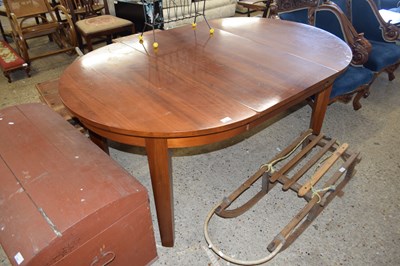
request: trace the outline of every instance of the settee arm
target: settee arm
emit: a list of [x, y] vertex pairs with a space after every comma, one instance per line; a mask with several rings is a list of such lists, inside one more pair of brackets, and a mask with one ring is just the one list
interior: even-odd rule
[[343, 36], [346, 42], [352, 50], [353, 55], [351, 63], [354, 65], [362, 65], [368, 61], [368, 56], [372, 48], [370, 42], [365, 38], [363, 33], [358, 33], [353, 26], [343, 11], [338, 5], [330, 1], [328, 1], [316, 7], [315, 12], [322, 11], [326, 10], [332, 12], [337, 18], [341, 26]]
[[[371, 19], [376, 19], [376, 20], [379, 25], [379, 29], [376, 29], [377, 32], [380, 29], [382, 36], [383, 40], [388, 41], [395, 41], [399, 39], [400, 33], [400, 28], [394, 25], [389, 22], [385, 22], [385, 21], [382, 17], [379, 12], [378, 6], [376, 4], [374, 0], [361, 0], [367, 2], [374, 16], [375, 17]], [[354, 8], [354, 5], [358, 3], [358, 4], [361, 3], [360, 0], [353, 2], [353, 7], [351, 8]], [[354, 10], [353, 10], [352, 14], [354, 15]], [[369, 35], [365, 37], [369, 38]]]

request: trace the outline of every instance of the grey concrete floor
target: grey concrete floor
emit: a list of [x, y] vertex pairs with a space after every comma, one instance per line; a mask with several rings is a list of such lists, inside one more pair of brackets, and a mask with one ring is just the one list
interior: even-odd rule
[[[400, 140], [398, 136], [400, 121], [400, 71], [396, 70], [396, 80], [389, 82], [386, 75], [380, 75], [372, 86], [370, 96], [362, 101], [363, 107], [358, 111], [354, 111], [351, 105], [338, 103], [329, 106], [323, 128], [324, 133], [350, 145], [350, 149], [360, 151], [363, 159], [357, 166], [357, 173], [345, 188], [343, 196], [335, 199], [294, 243], [267, 264], [274, 265], [400, 265], [400, 194], [397, 190], [400, 186]], [[241, 184], [246, 179], [308, 127], [311, 111], [309, 106], [302, 105], [240, 137], [220, 143], [196, 148], [173, 150], [173, 171], [176, 238], [174, 248], [161, 247], [146, 157], [142, 149], [112, 143], [111, 156], [148, 188], [159, 259], [152, 265], [229, 265], [207, 249], [203, 234], [203, 222], [210, 209]], [[210, 224], [210, 234], [224, 251], [233, 257], [246, 260], [260, 258], [268, 254], [266, 247], [273, 238], [296, 213], [304, 205], [304, 201], [298, 198], [291, 192], [283, 192], [278, 186], [247, 213], [236, 219], [224, 220], [214, 217]], [[34, 61], [32, 65], [32, 77], [27, 79], [22, 71], [13, 74], [13, 83], [9, 84], [4, 77], [0, 77], [0, 107], [29, 102], [39, 102], [34, 84], [59, 77], [64, 70], [76, 57], [63, 54]], [[0, 265], [8, 265], [4, 257]]]

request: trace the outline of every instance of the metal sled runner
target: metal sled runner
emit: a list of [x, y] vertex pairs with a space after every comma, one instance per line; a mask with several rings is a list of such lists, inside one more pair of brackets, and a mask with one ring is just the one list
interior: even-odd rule
[[[204, 224], [204, 234], [210, 248], [220, 257], [235, 264], [248, 265], [254, 265], [267, 262], [282, 250], [288, 247], [315, 219], [330, 202], [337, 196], [355, 173], [355, 166], [360, 160], [359, 153], [350, 152], [346, 143], [339, 145], [337, 141], [322, 135], [313, 135], [311, 129], [303, 134], [268, 163], [261, 166], [259, 170], [230, 195], [226, 197], [209, 212]], [[269, 255], [264, 258], [253, 261], [244, 261], [233, 258], [225, 254], [213, 244], [208, 233], [208, 224], [214, 213], [223, 218], [233, 218], [241, 215], [252, 207], [278, 183], [282, 185], [282, 191], [291, 190], [306, 201], [305, 205], [275, 237], [268, 246]], [[256, 182], [261, 179], [261, 190], [249, 200], [240, 206], [233, 209], [227, 208]], [[280, 162], [279, 169], [273, 167]]]

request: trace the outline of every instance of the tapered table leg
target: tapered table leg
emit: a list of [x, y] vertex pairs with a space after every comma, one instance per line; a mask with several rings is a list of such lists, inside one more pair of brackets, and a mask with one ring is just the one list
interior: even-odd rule
[[310, 124], [310, 128], [313, 129], [313, 132], [318, 135], [321, 131], [324, 119], [328, 105], [329, 101], [330, 94], [332, 89], [332, 85], [331, 84], [328, 88], [315, 95], [315, 101], [312, 112]]
[[168, 148], [166, 139], [146, 139], [146, 148], [150, 172], [154, 197], [156, 208], [158, 222], [161, 238], [162, 246], [171, 247], [174, 245], [174, 221], [173, 192], [172, 171], [171, 156]]
[[107, 139], [89, 130], [89, 136], [90, 140], [94, 143], [105, 152], [108, 154], [109, 154], [109, 150], [108, 141]]

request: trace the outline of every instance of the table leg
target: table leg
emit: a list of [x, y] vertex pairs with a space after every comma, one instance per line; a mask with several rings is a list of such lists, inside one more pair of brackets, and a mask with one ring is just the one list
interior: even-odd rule
[[168, 147], [166, 139], [146, 139], [146, 148], [150, 172], [154, 197], [162, 245], [168, 247], [173, 247], [174, 243], [174, 212], [172, 172], [171, 156]]
[[318, 135], [321, 132], [322, 126], [327, 108], [329, 103], [329, 97], [332, 89], [332, 85], [330, 85], [330, 86], [316, 95], [315, 96], [315, 101], [312, 112], [310, 124], [310, 128], [313, 129], [313, 132]]

